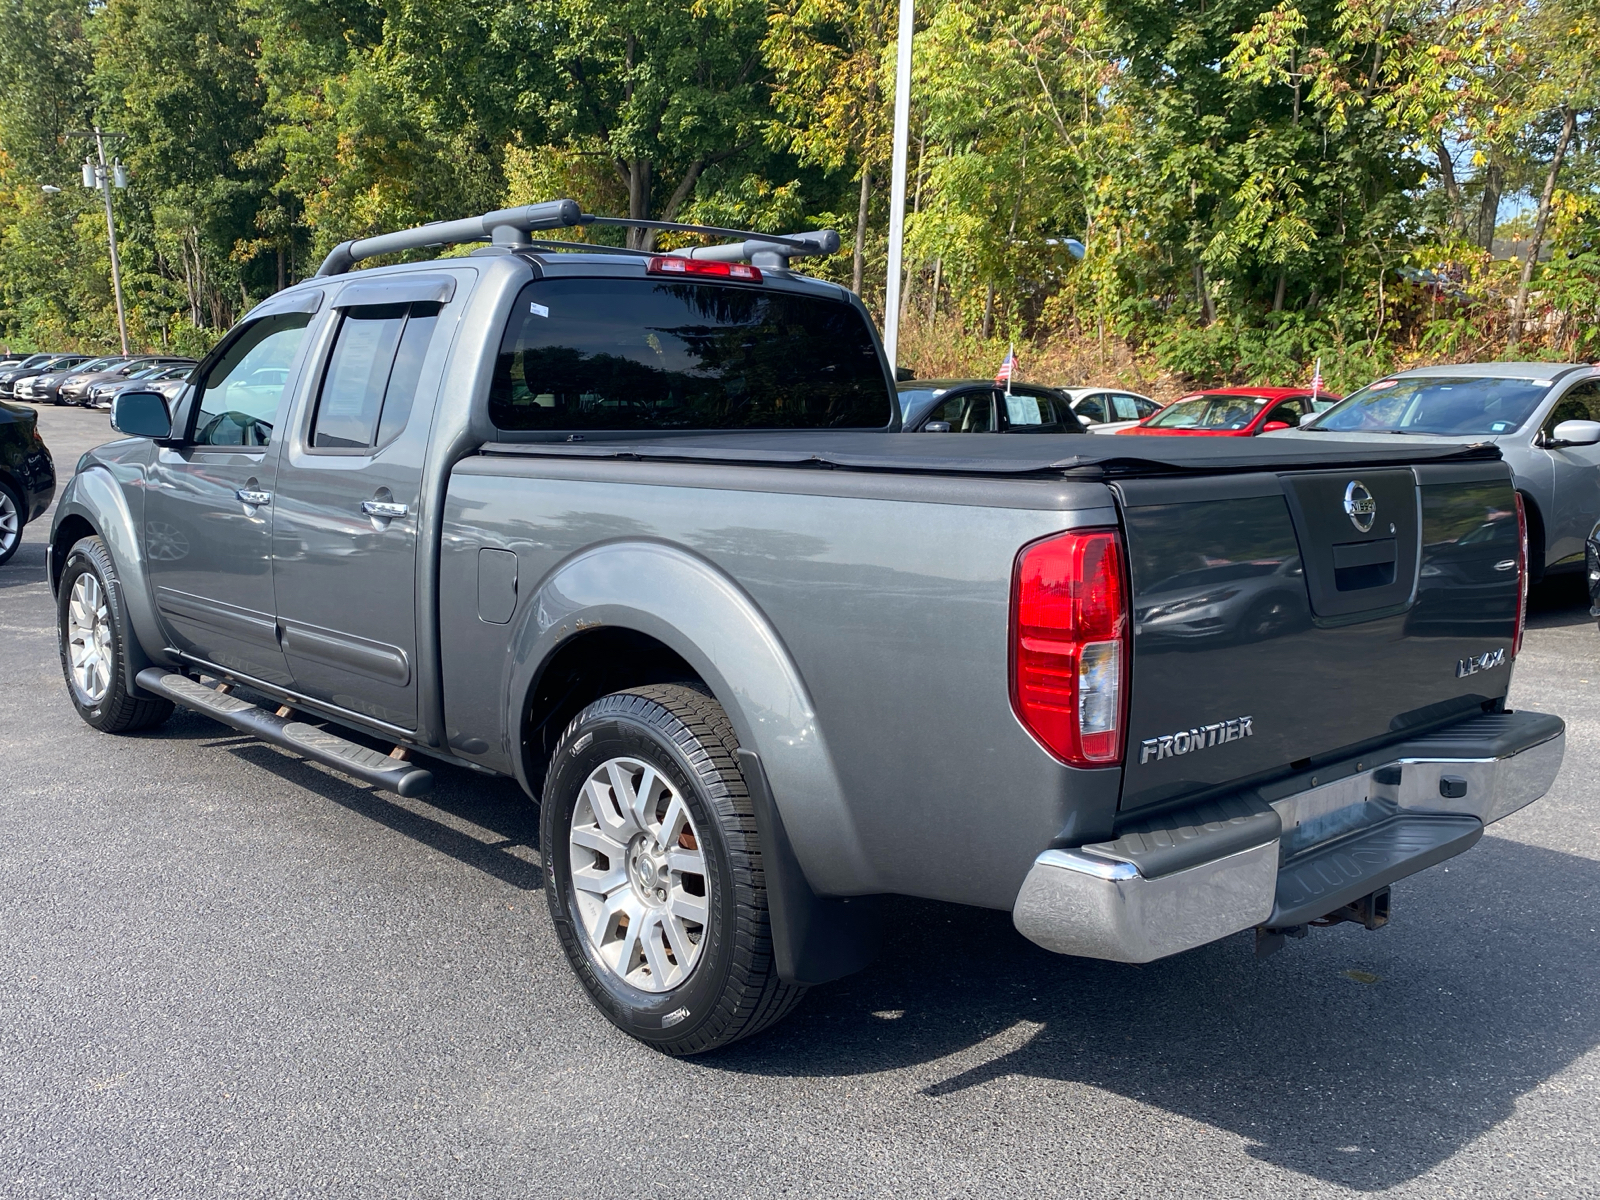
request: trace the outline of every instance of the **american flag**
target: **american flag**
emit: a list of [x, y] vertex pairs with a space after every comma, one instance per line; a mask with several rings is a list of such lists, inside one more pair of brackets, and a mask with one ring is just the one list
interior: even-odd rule
[[1316, 361], [1313, 378], [1311, 382], [1311, 389], [1314, 395], [1319, 395], [1324, 385], [1324, 382], [1321, 370], [1321, 359], [1319, 355]]
[[1014, 343], [1009, 349], [997, 373], [995, 380], [996, 384], [1006, 384], [1008, 391], [1016, 365]]

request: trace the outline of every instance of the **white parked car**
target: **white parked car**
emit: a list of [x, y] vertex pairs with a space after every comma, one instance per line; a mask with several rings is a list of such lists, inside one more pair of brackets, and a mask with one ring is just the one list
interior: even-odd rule
[[1150, 398], [1134, 393], [1100, 387], [1058, 388], [1070, 398], [1072, 409], [1090, 432], [1111, 434], [1135, 424], [1158, 411], [1162, 406]]

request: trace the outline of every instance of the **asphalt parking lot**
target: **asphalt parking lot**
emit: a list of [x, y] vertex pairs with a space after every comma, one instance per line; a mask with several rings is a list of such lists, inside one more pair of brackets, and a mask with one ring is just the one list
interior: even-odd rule
[[[122, 739], [97, 735], [74, 716], [60, 676], [40, 521], [0, 577], [0, 1197], [396, 1196], [482, 1197], [907, 1196], [1600, 1196], [1600, 639], [1578, 586], [1539, 593], [1512, 692], [1514, 705], [1559, 713], [1569, 721], [1566, 767], [1549, 797], [1499, 824], [1466, 856], [1395, 887], [1392, 927], [1323, 929], [1259, 964], [1247, 935], [1142, 968], [1055, 957], [1021, 939], [1005, 914], [899, 902], [886, 955], [868, 972], [815, 991], [772, 1033], [709, 1058], [674, 1062], [622, 1037], [591, 1008], [564, 963], [540, 894], [535, 809], [514, 786], [441, 767], [434, 794], [419, 802], [377, 792], [181, 712], [157, 732]], [[64, 475], [82, 450], [109, 436], [104, 412], [50, 408], [41, 426]]]

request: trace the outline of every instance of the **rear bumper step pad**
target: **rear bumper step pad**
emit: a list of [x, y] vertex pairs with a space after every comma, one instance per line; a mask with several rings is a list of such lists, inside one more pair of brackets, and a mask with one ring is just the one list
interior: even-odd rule
[[1282, 867], [1278, 872], [1274, 910], [1264, 924], [1271, 928], [1286, 928], [1306, 924], [1400, 879], [1431, 867], [1467, 850], [1482, 837], [1483, 825], [1475, 815], [1401, 813], [1365, 830], [1303, 854]]
[[227, 695], [176, 672], [153, 666], [138, 673], [137, 686], [248, 734], [405, 797], [420, 796], [432, 789], [432, 773], [291, 717], [281, 717], [238, 698]]
[[1462, 853], [1480, 839], [1484, 827], [1542, 796], [1554, 782], [1564, 755], [1564, 724], [1557, 718], [1533, 712], [1479, 716], [1435, 735], [1395, 747], [1374, 766], [1322, 785], [1267, 798], [1253, 792], [1126, 825], [1112, 841], [1045, 851], [1035, 861], [1015, 902], [1013, 923], [1029, 939], [1056, 952], [1128, 962], [1149, 962], [1258, 925], [1276, 929], [1303, 926], [1393, 882]]

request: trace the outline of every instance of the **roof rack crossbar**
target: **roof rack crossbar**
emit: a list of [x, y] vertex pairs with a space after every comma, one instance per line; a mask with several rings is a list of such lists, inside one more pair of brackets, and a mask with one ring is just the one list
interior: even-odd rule
[[[413, 228], [340, 243], [329, 253], [316, 274], [321, 278], [347, 273], [359, 260], [409, 250], [486, 241], [509, 248], [534, 248], [533, 232], [596, 224], [740, 238], [739, 242], [671, 250], [672, 255], [716, 261], [747, 261], [764, 268], [786, 268], [791, 257], [830, 254], [840, 249], [838, 232], [829, 230], [780, 235], [769, 235], [726, 228], [626, 218], [600, 217], [585, 213], [575, 201], [564, 199], [490, 212], [476, 217], [430, 223]], [[572, 244], [572, 248], [605, 253], [619, 248]], [[555, 248], [555, 243], [539, 242], [539, 248]], [[638, 256], [646, 252], [623, 250]]]

